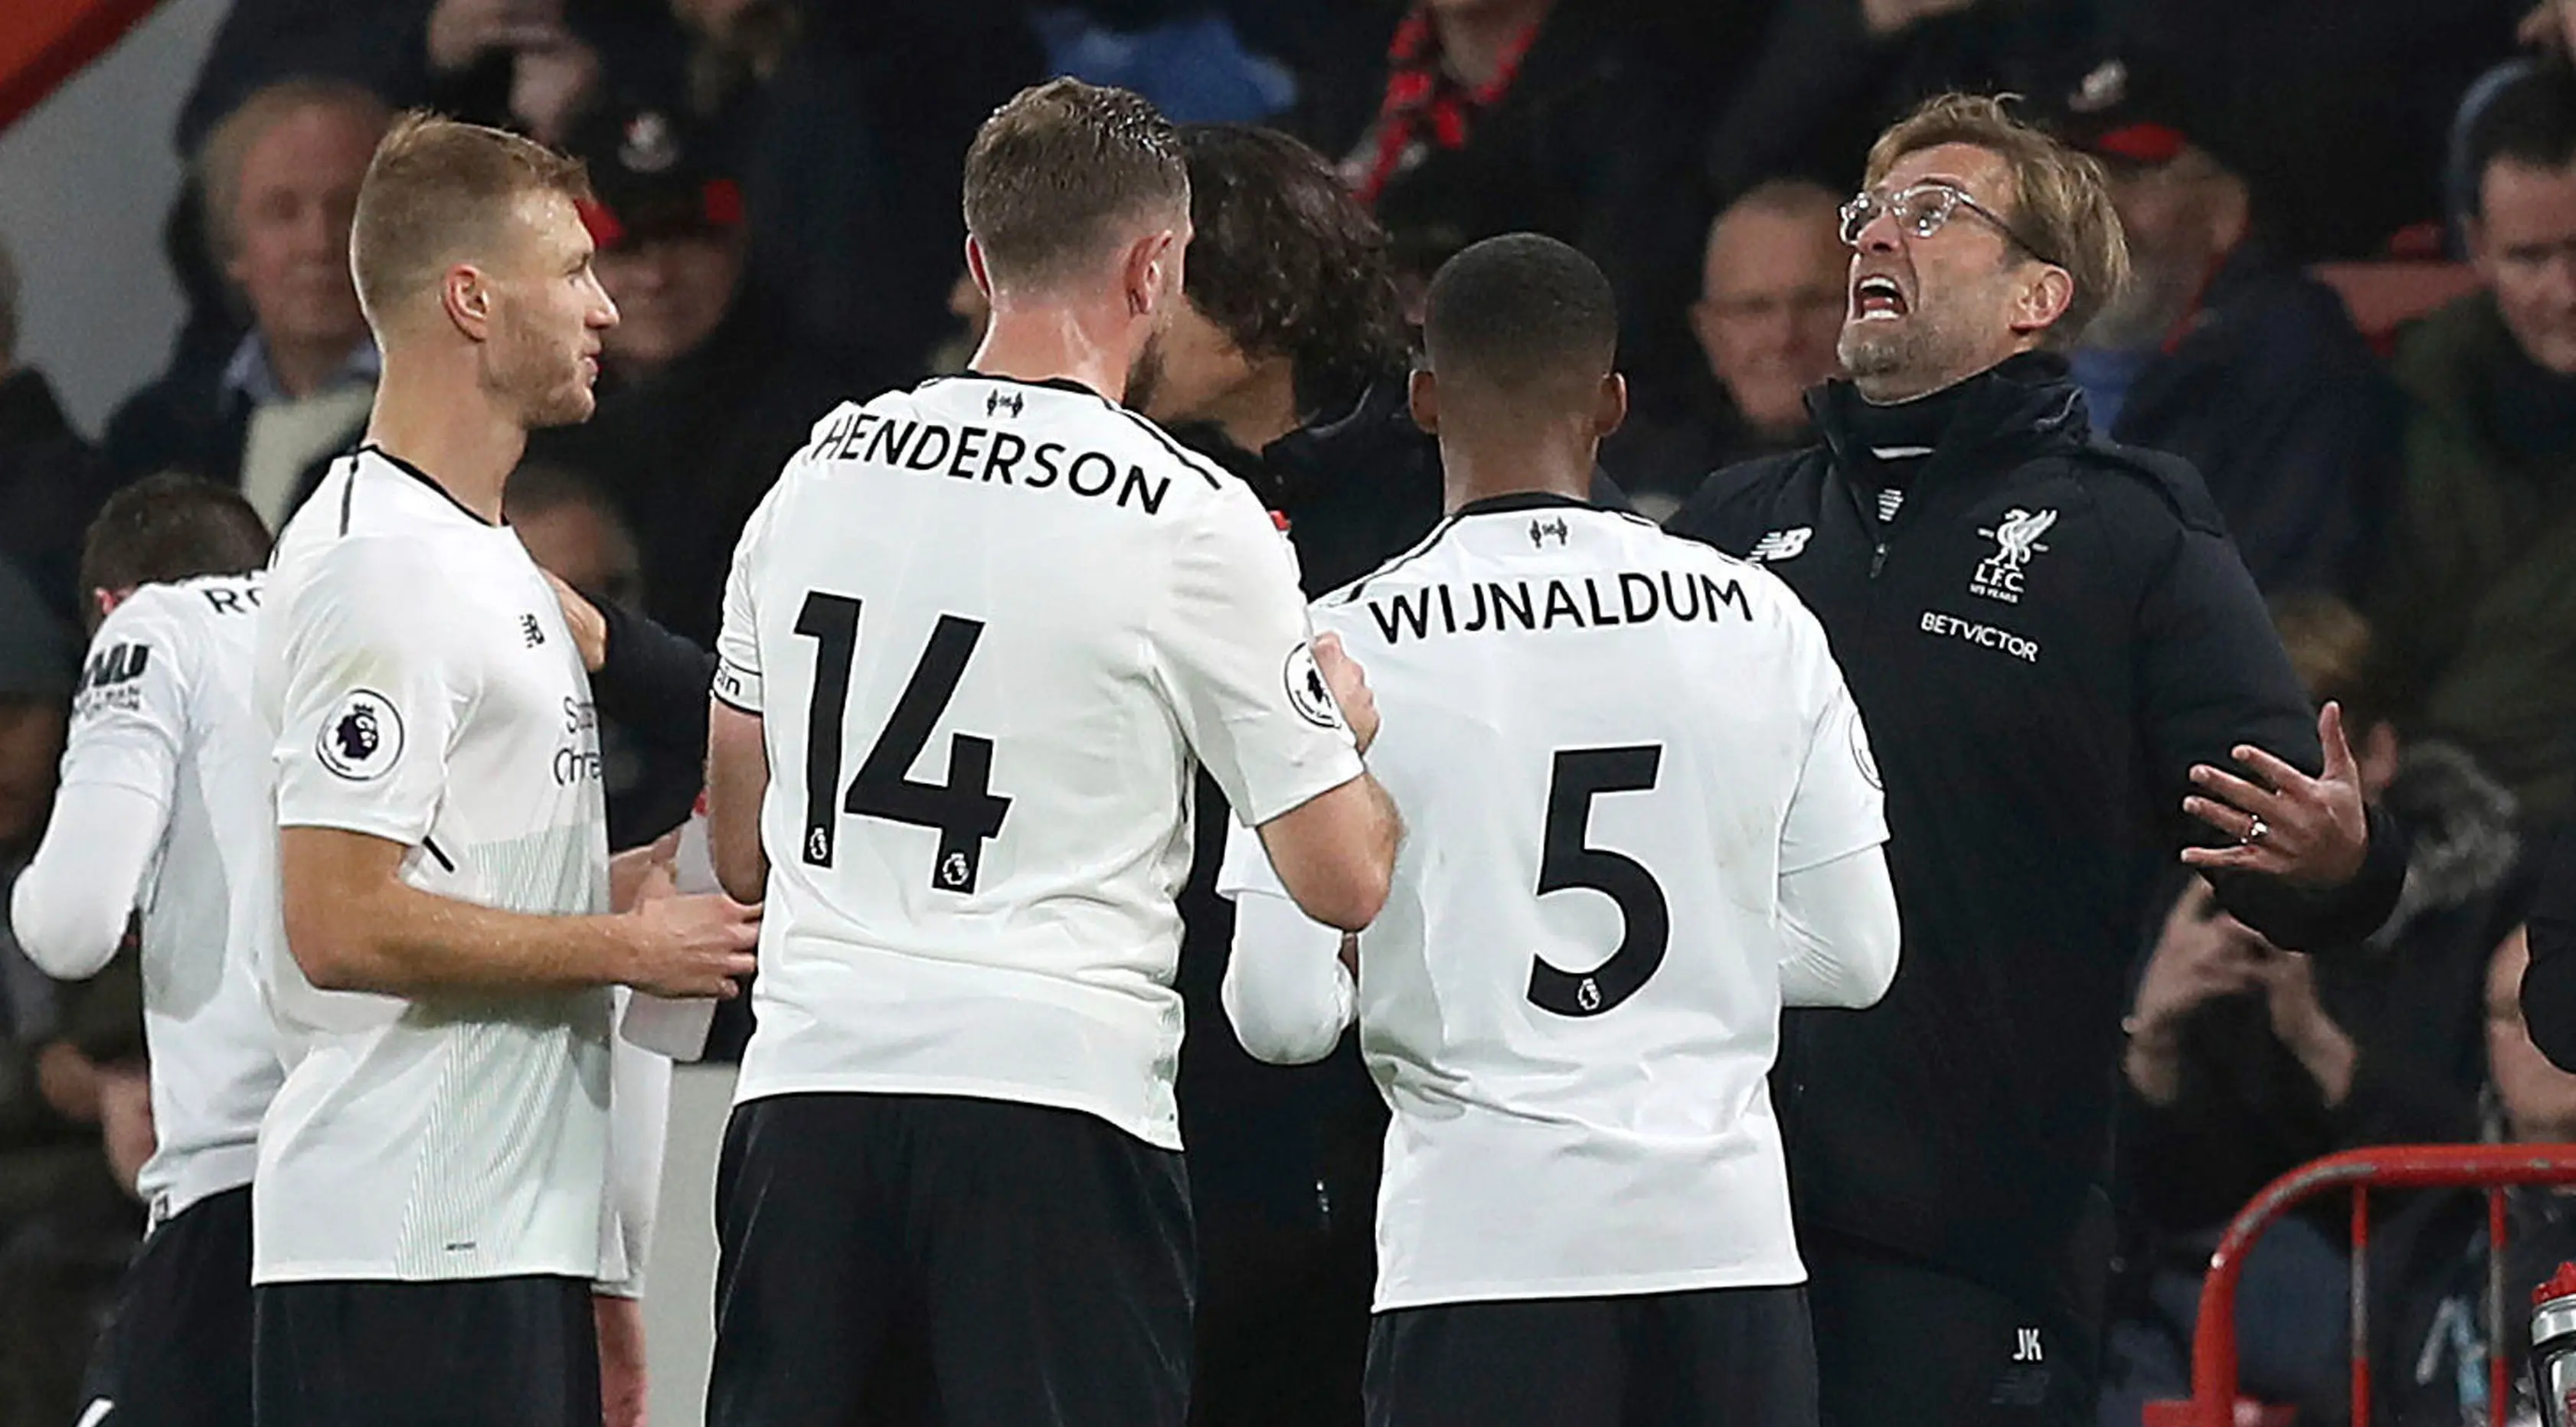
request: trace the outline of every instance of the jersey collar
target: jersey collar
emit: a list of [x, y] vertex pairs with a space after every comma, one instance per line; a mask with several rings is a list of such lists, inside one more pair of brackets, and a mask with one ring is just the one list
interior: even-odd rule
[[423, 470], [372, 441], [359, 446], [356, 454], [363, 456], [371, 454], [393, 468], [417, 481], [476, 524], [488, 528], [500, 528], [500, 523], [489, 520], [466, 506], [442, 485]]
[[1549, 508], [1597, 509], [1591, 502], [1551, 492], [1530, 491], [1509, 493], [1468, 502], [1453, 512], [1453, 517], [1512, 512]]

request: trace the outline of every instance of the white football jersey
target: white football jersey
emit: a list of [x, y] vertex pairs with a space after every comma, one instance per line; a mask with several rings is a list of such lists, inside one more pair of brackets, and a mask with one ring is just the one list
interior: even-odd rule
[[162, 807], [161, 838], [138, 899], [146, 1039], [157, 1149], [141, 1171], [139, 1188], [160, 1220], [252, 1179], [259, 1122], [282, 1077], [272, 1028], [259, 994], [259, 974], [277, 925], [270, 899], [274, 831], [269, 809], [265, 735], [250, 694], [262, 575], [214, 576], [140, 587], [105, 619], [92, 640], [74, 706], [62, 769], [64, 791], [102, 784], [143, 793]]
[[[277, 823], [355, 831], [403, 844], [402, 879], [442, 897], [529, 914], [588, 914], [607, 910], [607, 857], [596, 723], [587, 678], [555, 597], [511, 529], [483, 522], [415, 469], [371, 446], [338, 461], [279, 538], [261, 621], [258, 695], [272, 738]], [[289, 1071], [263, 1127], [254, 1197], [254, 1280], [480, 1278], [532, 1273], [594, 1278], [600, 1271], [610, 1088], [611, 991], [428, 1000], [317, 990], [302, 975], [281, 939], [267, 981]]]
[[829, 1090], [1000, 1098], [1090, 1112], [1157, 1146], [1179, 1147], [1172, 1081], [1182, 1034], [1182, 1002], [1170, 986], [1180, 934], [1174, 898], [1190, 866], [1192, 773], [1204, 762], [1240, 816], [1259, 824], [1361, 774], [1349, 732], [1314, 666], [1290, 547], [1242, 483], [1182, 450], [1152, 424], [1076, 385], [962, 376], [840, 407], [821, 422], [743, 533], [728, 586], [716, 696], [763, 719], [770, 777], [761, 828], [771, 866], [755, 994], [758, 1027], [745, 1053], [737, 1099]]
[[[1887, 835], [1865, 737], [1819, 624], [1776, 577], [1638, 520], [1545, 495], [1471, 504], [1415, 550], [1314, 606], [1316, 628], [1338, 632], [1367, 673], [1384, 720], [1369, 762], [1407, 820], [1389, 903], [1358, 945], [1360, 1047], [1394, 1114], [1388, 1135], [1378, 1223], [1379, 1310], [1452, 1302], [1644, 1293], [1800, 1283], [1779, 1134], [1766, 1088], [1782, 1007], [1778, 879], [1876, 847]], [[1219, 881], [1229, 895], [1279, 890], [1257, 840], [1236, 836]]]

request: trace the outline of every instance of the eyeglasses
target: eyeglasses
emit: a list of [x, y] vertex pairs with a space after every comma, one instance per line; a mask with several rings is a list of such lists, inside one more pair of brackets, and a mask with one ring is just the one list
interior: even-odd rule
[[1920, 240], [1937, 235], [1958, 209], [1963, 207], [1995, 227], [2003, 236], [2041, 262], [2056, 266], [2063, 265], [2016, 231], [2009, 223], [1953, 185], [1926, 181], [1888, 195], [1864, 190], [1840, 208], [1842, 242], [1858, 248], [1861, 234], [1880, 214], [1892, 215], [1903, 231]]

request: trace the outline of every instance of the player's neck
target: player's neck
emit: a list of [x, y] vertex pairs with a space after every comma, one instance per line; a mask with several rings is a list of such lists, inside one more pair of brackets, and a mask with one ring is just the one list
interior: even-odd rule
[[1217, 425], [1234, 445], [1255, 455], [1301, 426], [1293, 369], [1284, 359], [1258, 365], [1250, 379], [1209, 402], [1202, 416]]
[[1491, 443], [1460, 441], [1445, 433], [1440, 441], [1446, 510], [1453, 512], [1476, 502], [1512, 495], [1545, 494], [1581, 501], [1589, 498], [1592, 483], [1594, 447], [1579, 451], [1555, 443], [1500, 441]]
[[1070, 379], [1114, 402], [1124, 402], [1132, 357], [1121, 343], [1108, 338], [1113, 325], [1100, 316], [1072, 306], [1015, 303], [996, 307], [985, 336], [969, 366], [979, 374], [1029, 382]]
[[496, 525], [500, 523], [505, 482], [525, 451], [526, 433], [514, 414], [501, 410], [477, 382], [444, 380], [438, 371], [412, 371], [388, 352], [364, 440], [424, 472], [462, 506]]

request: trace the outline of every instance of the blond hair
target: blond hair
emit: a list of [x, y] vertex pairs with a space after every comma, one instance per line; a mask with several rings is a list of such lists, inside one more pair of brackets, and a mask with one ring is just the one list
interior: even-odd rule
[[352, 269], [361, 306], [380, 334], [390, 313], [430, 284], [462, 252], [492, 241], [523, 195], [554, 192], [578, 203], [592, 194], [582, 162], [519, 135], [415, 110], [397, 117], [378, 146], [361, 187], [351, 234]]
[[1178, 131], [1147, 101], [1132, 92], [1060, 78], [1022, 91], [984, 122], [966, 156], [962, 185], [964, 220], [996, 281], [1053, 282], [1104, 252], [1118, 225], [1167, 212], [1176, 223], [1186, 221], [1192, 196]]
[[236, 223], [241, 173], [251, 150], [281, 124], [299, 114], [316, 109], [338, 111], [380, 136], [391, 119], [390, 109], [373, 92], [348, 81], [313, 78], [290, 78], [259, 88], [226, 115], [207, 133], [192, 159], [192, 171], [197, 183], [207, 242], [219, 266], [231, 260], [238, 238]]
[[2067, 272], [2074, 288], [2067, 309], [2042, 340], [2054, 350], [2073, 347], [2089, 323], [2130, 281], [2128, 246], [2100, 164], [2042, 131], [2011, 116], [2005, 98], [1952, 93], [1931, 98], [1880, 136], [1868, 155], [1865, 183], [1874, 190], [1903, 157], [1946, 144], [1961, 144], [1985, 150], [2005, 162], [2012, 190], [2006, 215], [2016, 240], [2036, 257]]

